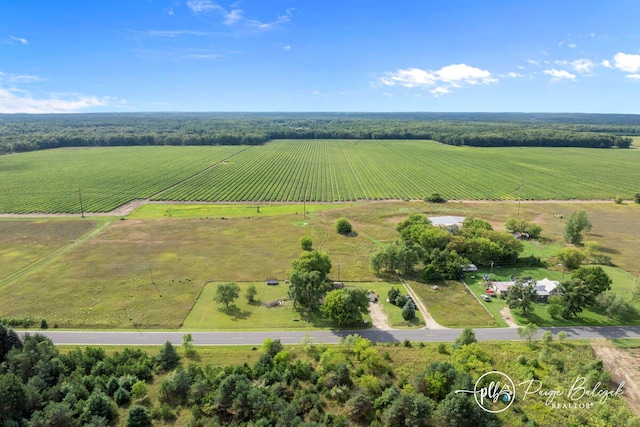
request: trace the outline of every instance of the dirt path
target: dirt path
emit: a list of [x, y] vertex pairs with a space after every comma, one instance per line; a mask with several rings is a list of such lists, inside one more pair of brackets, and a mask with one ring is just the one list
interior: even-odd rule
[[433, 317], [431, 316], [422, 302], [417, 296], [413, 290], [406, 281], [402, 280], [402, 282], [406, 289], [407, 289], [418, 309], [419, 313], [421, 313], [425, 321], [427, 329], [445, 329], [447, 328], [437, 323]]
[[373, 327], [382, 330], [392, 330], [388, 323], [386, 314], [384, 313], [380, 304], [378, 303], [369, 303], [369, 312], [371, 316], [372, 322]]
[[500, 313], [502, 317], [509, 326], [511, 328], [517, 328], [518, 326], [515, 321], [514, 321], [512, 316], [508, 307], [503, 307], [505, 308], [501, 309]]
[[640, 416], [640, 349], [625, 350], [617, 348], [610, 342], [606, 340], [592, 340], [591, 345], [597, 358], [602, 359], [605, 369], [611, 373], [612, 380], [619, 384], [623, 381], [625, 381], [622, 395], [631, 410], [638, 416]]

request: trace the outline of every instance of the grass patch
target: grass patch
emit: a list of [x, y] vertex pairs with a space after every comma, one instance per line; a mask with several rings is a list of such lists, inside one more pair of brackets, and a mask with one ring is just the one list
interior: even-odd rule
[[[324, 204], [307, 204], [306, 207], [301, 203], [291, 204], [257, 203], [250, 204], [213, 204], [153, 203], [144, 205], [129, 215], [130, 218], [229, 218], [254, 218], [287, 214], [291, 214], [303, 216], [305, 209], [308, 215], [313, 215], [314, 212], [330, 210], [348, 205]], [[304, 222], [304, 218], [299, 219]]]
[[404, 320], [401, 313], [402, 307], [399, 307], [387, 302], [387, 297], [389, 290], [393, 287], [399, 288], [402, 295], [407, 295], [408, 293], [404, 286], [400, 283], [374, 282], [358, 283], [354, 282], [346, 285], [352, 285], [369, 290], [374, 290], [379, 295], [379, 303], [382, 307], [384, 312], [387, 316], [387, 321], [390, 327], [400, 329], [407, 329], [424, 327], [425, 323], [424, 319], [418, 310], [416, 310], [416, 318], [410, 321]]
[[28, 220], [0, 220], [0, 236], [2, 236], [2, 245], [0, 245], [0, 280], [38, 260], [48, 255], [71, 241], [75, 240], [96, 226], [95, 222], [86, 220], [68, 219], [30, 219]]
[[[278, 299], [287, 300], [288, 285], [282, 283], [272, 287], [263, 282], [251, 282], [237, 283], [241, 290], [239, 298], [227, 309], [213, 300], [217, 287], [220, 283], [207, 283], [193, 308], [185, 320], [183, 330], [308, 330], [333, 328], [333, 324], [321, 318], [319, 314], [313, 313], [309, 314], [295, 310], [291, 301], [284, 301], [283, 305], [272, 308], [265, 307], [262, 303]], [[243, 296], [246, 289], [252, 285], [256, 286], [257, 294], [253, 303], [249, 303]], [[371, 320], [368, 315], [364, 317], [370, 326]]]
[[640, 338], [615, 338], [610, 340], [612, 342], [618, 347], [624, 349], [633, 349], [640, 348]]
[[449, 281], [438, 283], [439, 290], [432, 290], [430, 284], [421, 283], [412, 281], [410, 284], [429, 312], [438, 323], [444, 326], [451, 327], [462, 327], [466, 326], [477, 327], [495, 327], [499, 325], [494, 318], [487, 312], [479, 302], [467, 289], [462, 283], [454, 281]]

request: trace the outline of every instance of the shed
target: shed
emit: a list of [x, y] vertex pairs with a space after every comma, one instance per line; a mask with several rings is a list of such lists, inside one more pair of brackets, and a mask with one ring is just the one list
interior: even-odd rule
[[266, 280], [266, 284], [269, 285], [278, 285], [279, 283], [278, 279], [276, 278], [267, 278]]

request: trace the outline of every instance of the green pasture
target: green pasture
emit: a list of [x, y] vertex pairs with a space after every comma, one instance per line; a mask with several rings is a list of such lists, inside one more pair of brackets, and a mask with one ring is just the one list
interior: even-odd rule
[[330, 210], [349, 205], [327, 204], [304, 204], [300, 203], [290, 204], [257, 203], [249, 204], [217, 204], [178, 203], [152, 203], [144, 205], [128, 216], [131, 218], [239, 218], [272, 216], [285, 214], [308, 215], [313, 215], [314, 212]]
[[409, 199], [418, 200], [435, 191], [448, 199], [490, 200], [543, 199], [611, 199], [617, 195], [629, 199], [638, 191], [640, 150], [520, 147], [488, 148], [447, 146], [431, 141], [403, 140], [276, 140], [261, 146], [184, 146], [120, 147], [48, 150], [0, 156], [0, 182], [4, 183], [0, 197], [0, 213], [50, 212], [79, 213], [82, 209], [87, 212], [104, 212], [135, 199], [146, 199], [178, 201], [267, 202], [338, 202], [368, 200]]

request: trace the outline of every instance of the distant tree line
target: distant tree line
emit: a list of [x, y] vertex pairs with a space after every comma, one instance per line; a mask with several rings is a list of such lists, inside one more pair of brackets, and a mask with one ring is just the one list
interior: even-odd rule
[[552, 115], [420, 113], [408, 114], [343, 114], [333, 113], [303, 114], [177, 113], [142, 113], [111, 114], [44, 115], [0, 115], [0, 154], [64, 147], [154, 145], [259, 145], [274, 139], [417, 139], [434, 140], [445, 144], [487, 147], [519, 146], [616, 148], [628, 148], [632, 142], [631, 138], [622, 135], [640, 135], [640, 117], [633, 115]]

